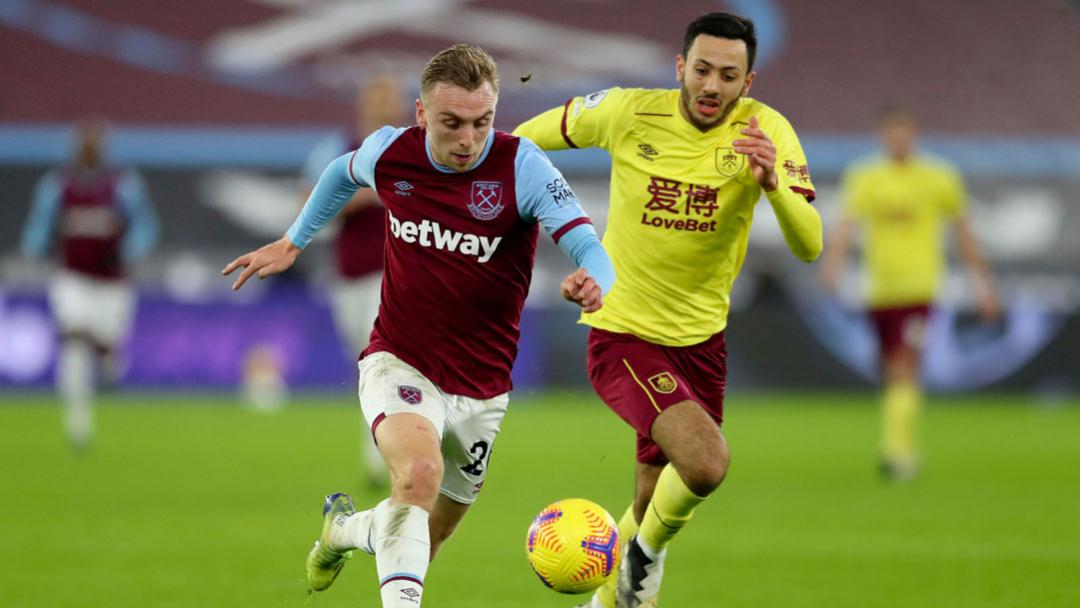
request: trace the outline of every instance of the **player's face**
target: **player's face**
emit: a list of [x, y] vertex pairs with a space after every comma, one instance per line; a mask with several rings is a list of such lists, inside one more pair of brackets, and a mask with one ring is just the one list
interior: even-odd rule
[[76, 132], [76, 148], [75, 152], [78, 164], [84, 167], [93, 168], [101, 164], [103, 160], [108, 129], [105, 123], [97, 120], [91, 120], [78, 124]]
[[422, 92], [421, 98], [416, 101], [416, 114], [417, 124], [426, 129], [429, 148], [434, 159], [439, 163], [459, 172], [467, 171], [474, 166], [483, 150], [492, 127], [497, 99], [497, 95], [491, 83], [487, 82], [474, 91], [468, 91], [461, 87], [446, 83], [437, 83], [428, 92]]
[[405, 122], [405, 109], [400, 88], [396, 81], [389, 77], [380, 77], [372, 80], [359, 90], [357, 101], [358, 121], [357, 125], [359, 130], [358, 136], [362, 137], [385, 125], [400, 126]]
[[686, 56], [678, 55], [676, 62], [677, 77], [682, 86], [680, 99], [682, 116], [700, 130], [706, 131], [724, 123], [740, 97], [748, 93], [756, 73], [748, 71], [748, 57], [745, 42], [702, 34], [695, 39]]
[[896, 116], [885, 120], [880, 126], [879, 133], [882, 143], [889, 157], [898, 160], [904, 160], [914, 152], [916, 136], [916, 128], [914, 120], [905, 116]]

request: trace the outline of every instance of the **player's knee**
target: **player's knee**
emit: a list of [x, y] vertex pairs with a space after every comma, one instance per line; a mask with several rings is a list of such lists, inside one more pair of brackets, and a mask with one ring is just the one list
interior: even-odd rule
[[413, 504], [427, 504], [436, 497], [441, 483], [443, 472], [443, 465], [439, 459], [426, 456], [415, 456], [408, 461], [405, 466], [400, 468], [395, 478], [394, 483], [402, 499]]
[[720, 486], [726, 477], [730, 460], [730, 453], [725, 443], [712, 457], [702, 458], [686, 470], [679, 473], [689, 490], [699, 496], [707, 496]]

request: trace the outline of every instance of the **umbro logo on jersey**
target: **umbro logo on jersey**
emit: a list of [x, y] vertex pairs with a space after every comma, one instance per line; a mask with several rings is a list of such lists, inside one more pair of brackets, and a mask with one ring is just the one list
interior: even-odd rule
[[653, 161], [655, 156], [659, 154], [657, 150], [647, 143], [643, 143], [638, 145], [639, 152], [637, 155], [642, 158], [649, 161]]
[[444, 229], [440, 223], [426, 219], [420, 222], [404, 221], [398, 219], [387, 209], [391, 236], [410, 244], [415, 243], [422, 247], [460, 253], [469, 256], [475, 256], [482, 265], [490, 260], [503, 238], [464, 233], [450, 229]]
[[394, 193], [400, 196], [411, 196], [410, 192], [414, 187], [411, 183], [401, 180], [394, 184], [395, 189]]

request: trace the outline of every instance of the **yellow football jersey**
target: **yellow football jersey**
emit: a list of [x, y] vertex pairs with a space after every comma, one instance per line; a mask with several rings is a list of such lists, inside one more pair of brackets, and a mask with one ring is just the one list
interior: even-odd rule
[[515, 133], [529, 138], [545, 149], [601, 147], [612, 155], [610, 209], [603, 243], [615, 266], [617, 280], [599, 312], [582, 315], [585, 324], [614, 332], [629, 333], [658, 344], [682, 347], [699, 343], [726, 328], [732, 285], [743, 264], [755, 206], [763, 194], [744, 156], [733, 151], [732, 140], [746, 138], [738, 131], [747, 127], [750, 116], [757, 116], [760, 128], [771, 138], [777, 149], [778, 191], [794, 192], [812, 201], [814, 193], [804, 154], [793, 128], [780, 113], [754, 99], [741, 98], [724, 124], [706, 132], [699, 131], [679, 114], [680, 90], [613, 88], [574, 99], [519, 126]]
[[943, 223], [964, 214], [966, 196], [962, 178], [953, 168], [943, 162], [924, 157], [915, 157], [902, 164], [884, 158], [861, 162], [848, 170], [843, 179], [844, 209], [847, 216], [860, 222], [865, 228], [865, 269], [867, 277], [867, 302], [872, 307], [897, 306], [930, 302], [936, 297], [946, 262], [943, 235]]

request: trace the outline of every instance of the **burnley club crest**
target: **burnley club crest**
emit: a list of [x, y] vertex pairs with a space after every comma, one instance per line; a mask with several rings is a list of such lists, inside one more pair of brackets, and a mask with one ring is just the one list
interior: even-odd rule
[[725, 177], [734, 177], [742, 171], [746, 163], [746, 159], [745, 155], [735, 152], [732, 147], [720, 147], [715, 150], [715, 165], [718, 172]]
[[470, 202], [468, 208], [475, 218], [486, 221], [496, 218], [505, 206], [501, 203], [502, 193], [502, 181], [474, 181], [472, 185]]

